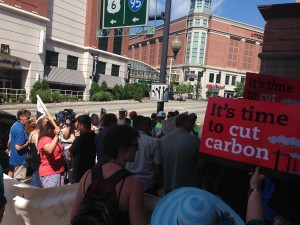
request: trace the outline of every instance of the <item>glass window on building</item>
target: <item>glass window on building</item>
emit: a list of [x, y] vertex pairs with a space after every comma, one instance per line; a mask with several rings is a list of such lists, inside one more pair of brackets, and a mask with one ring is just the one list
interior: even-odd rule
[[207, 27], [208, 25], [208, 21], [205, 19], [203, 19], [203, 27]]
[[76, 57], [68, 55], [67, 58], [67, 69], [76, 70], [77, 70], [78, 64], [78, 57]]
[[195, 9], [195, 1], [197, 0], [192, 0], [191, 3], [190, 9], [192, 10]]
[[245, 84], [245, 80], [246, 78], [245, 77], [241, 77], [241, 83], [244, 84]]
[[218, 73], [216, 76], [216, 83], [220, 84], [221, 80], [221, 73]]
[[197, 1], [196, 8], [197, 9], [201, 9], [202, 7], [202, 1]]
[[108, 47], [108, 37], [101, 37], [99, 38], [98, 47], [99, 49], [105, 51], [107, 51]]
[[191, 33], [188, 33], [187, 42], [186, 56], [185, 63], [189, 63], [191, 61], [189, 59], [190, 55], [191, 41]]
[[193, 25], [193, 19], [189, 19], [189, 27], [192, 27]]
[[199, 62], [200, 64], [204, 64], [204, 55], [205, 49], [206, 37], [206, 33], [202, 32], [201, 37], [200, 49]]
[[228, 75], [226, 75], [225, 80], [225, 85], [229, 85], [230, 76]]
[[202, 20], [198, 19], [195, 19], [195, 26], [200, 26], [200, 21]]
[[111, 76], [114, 76], [119, 77], [119, 72], [120, 66], [118, 65], [112, 64]]
[[232, 76], [231, 86], [232, 85], [236, 85], [236, 76]]
[[48, 66], [53, 66], [58, 67], [58, 57], [59, 53], [51, 51], [46, 50], [46, 56], [45, 65]]
[[209, 78], [209, 82], [214, 82], [214, 73], [210, 73]]
[[204, 6], [204, 12], [210, 12], [210, 1], [205, 1]]
[[121, 55], [122, 45], [122, 37], [119, 37], [118, 36], [114, 37], [113, 53], [116, 54]]
[[192, 53], [192, 57], [191, 62], [192, 64], [196, 64], [197, 58], [198, 43], [199, 41], [199, 32], [195, 32], [194, 35], [193, 44]]
[[106, 62], [98, 61], [97, 64], [96, 69], [96, 73], [103, 74], [105, 75], [106, 66]]

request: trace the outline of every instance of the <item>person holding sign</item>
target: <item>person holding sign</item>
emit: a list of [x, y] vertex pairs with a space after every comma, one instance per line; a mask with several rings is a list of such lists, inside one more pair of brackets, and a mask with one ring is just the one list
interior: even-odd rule
[[259, 167], [256, 167], [255, 172], [249, 174], [251, 175], [252, 174], [252, 176], [250, 180], [250, 188], [248, 192], [248, 200], [246, 218], [246, 224], [249, 225], [263, 225], [264, 223], [264, 217], [263, 208], [262, 195], [261, 190], [262, 192], [262, 187], [265, 176], [261, 174], [260, 175]]
[[63, 154], [63, 147], [59, 141], [59, 135], [61, 131], [58, 127], [54, 127], [49, 120], [43, 127], [39, 133], [38, 150], [40, 153], [41, 160], [41, 164], [39, 168], [39, 172], [43, 188], [58, 187], [64, 185], [64, 175], [65, 160]]

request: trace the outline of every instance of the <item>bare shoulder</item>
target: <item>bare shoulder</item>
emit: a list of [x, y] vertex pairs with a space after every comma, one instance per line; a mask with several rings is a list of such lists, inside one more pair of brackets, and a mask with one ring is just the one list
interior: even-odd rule
[[136, 185], [140, 186], [141, 185], [142, 186], [143, 185], [140, 179], [139, 179], [135, 176], [133, 175], [129, 175], [131, 176], [128, 176], [126, 180], [128, 180], [126, 181], [132, 185]]

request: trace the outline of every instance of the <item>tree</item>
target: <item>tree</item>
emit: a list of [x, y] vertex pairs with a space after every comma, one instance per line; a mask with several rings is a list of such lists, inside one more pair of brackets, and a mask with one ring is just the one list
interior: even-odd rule
[[196, 86], [195, 84], [196, 99], [199, 100], [201, 96], [202, 87], [201, 82], [197, 82]]
[[210, 89], [209, 88], [206, 92], [206, 98], [208, 98], [212, 96], [213, 95], [213, 91]]
[[123, 85], [120, 85], [116, 84], [113, 88], [112, 93], [115, 99], [119, 99], [120, 100], [124, 99], [124, 89]]
[[106, 92], [108, 89], [108, 87], [106, 81], [103, 81], [100, 86], [100, 91]]
[[242, 97], [244, 93], [245, 84], [240, 82], [236, 82], [236, 88], [234, 88], [235, 96], [238, 97]]
[[98, 83], [94, 82], [93, 82], [90, 89], [90, 101], [92, 99], [93, 95], [100, 92], [101, 90], [101, 89]]
[[51, 100], [51, 93], [50, 86], [47, 80], [43, 79], [44, 80], [39, 80], [34, 83], [33, 87], [30, 92], [30, 99], [32, 103], [36, 103], [37, 102], [37, 98], [36, 95], [38, 94], [44, 102], [50, 102]]

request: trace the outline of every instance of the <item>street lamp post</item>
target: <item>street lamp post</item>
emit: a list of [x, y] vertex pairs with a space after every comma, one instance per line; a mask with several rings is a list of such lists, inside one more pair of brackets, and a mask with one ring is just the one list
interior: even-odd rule
[[170, 94], [171, 89], [170, 91], [171, 80], [172, 66], [173, 57], [170, 57], [170, 66], [169, 77], [168, 81], [169, 91]]
[[[169, 82], [168, 80], [169, 86], [169, 93], [170, 91], [170, 83], [171, 77], [172, 63], [174, 59], [176, 59], [177, 54], [179, 51], [181, 47], [181, 42], [179, 39], [177, 33], [175, 37], [171, 44], [172, 50], [174, 54], [173, 56], [169, 56], [167, 55], [168, 51], [168, 42], [169, 30], [169, 26], [168, 24], [168, 28], [165, 28], [165, 25], [164, 28], [163, 41], [162, 46], [163, 44], [161, 61], [160, 74], [160, 83], [161, 83], [165, 84], [166, 80], [166, 70], [167, 58], [171, 57], [170, 62], [170, 69]], [[162, 111], [163, 111], [164, 107], [164, 102], [157, 102], [157, 112]], [[164, 38], [167, 32], [168, 32], [166, 41], [166, 45], [165, 43], [164, 40], [165, 42]], [[166, 3], [166, 9], [168, 4], [169, 3]], [[167, 2], [170, 1], [172, 0], [167, 0]], [[167, 23], [170, 24], [170, 20], [169, 23]], [[167, 17], [167, 12], [166, 15]]]
[[[166, 0], [165, 10], [164, 17], [163, 39], [162, 40], [162, 52], [160, 68], [160, 78], [159, 82], [163, 84], [165, 84], [166, 76], [166, 67], [167, 63], [168, 47], [169, 32], [170, 24], [170, 17], [172, 0]], [[163, 111], [164, 107], [164, 102], [157, 102], [157, 112], [162, 111]]]

